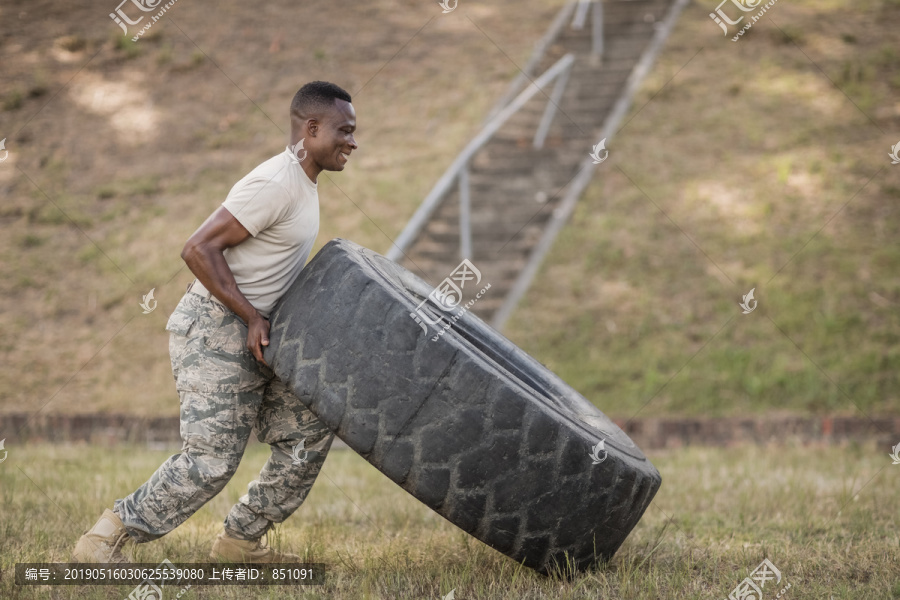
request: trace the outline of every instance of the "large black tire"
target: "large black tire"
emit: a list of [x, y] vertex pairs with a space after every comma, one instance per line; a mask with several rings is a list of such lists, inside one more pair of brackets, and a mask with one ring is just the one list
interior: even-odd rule
[[[432, 289], [422, 280], [386, 258], [346, 240], [331, 240], [306, 267], [274, 310], [266, 360], [299, 397], [342, 440], [401, 487], [454, 524], [514, 560], [545, 574], [559, 569], [580, 571], [613, 555], [641, 517], [662, 482], [658, 471], [610, 419], [537, 361], [468, 312], [435, 342], [433, 327], [426, 333], [410, 315]], [[606, 448], [595, 453], [603, 461], [595, 464], [590, 451], [603, 439]]]

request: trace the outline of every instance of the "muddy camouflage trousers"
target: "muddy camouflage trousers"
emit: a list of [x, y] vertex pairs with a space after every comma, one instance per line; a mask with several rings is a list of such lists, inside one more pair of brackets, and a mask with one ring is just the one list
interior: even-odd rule
[[321, 468], [335, 435], [264, 365], [257, 361], [246, 348], [247, 327], [234, 313], [216, 301], [188, 292], [182, 299], [165, 327], [170, 333], [170, 356], [180, 402], [180, 432], [183, 442], [181, 452], [170, 457], [137, 491], [115, 503], [115, 510], [132, 538], [141, 543], [159, 538], [181, 524], [224, 488], [238, 467], [253, 427], [257, 429], [258, 440], [271, 446], [271, 456], [224, 521], [227, 535], [244, 540], [257, 540], [275, 523], [283, 522], [303, 503]]

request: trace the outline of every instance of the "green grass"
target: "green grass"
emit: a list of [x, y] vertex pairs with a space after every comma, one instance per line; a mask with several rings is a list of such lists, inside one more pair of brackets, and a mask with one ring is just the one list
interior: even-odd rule
[[[662, 414], [723, 415], [792, 413], [897, 414], [900, 386], [900, 284], [896, 276], [900, 263], [900, 213], [895, 209], [900, 172], [886, 158], [893, 141], [878, 130], [896, 132], [897, 118], [876, 119], [896, 102], [887, 82], [898, 69], [895, 53], [880, 37], [882, 22], [867, 34], [856, 27], [900, 15], [876, 2], [854, 22], [842, 20], [844, 2], [777, 4], [770, 13], [788, 39], [769, 23], [736, 45], [711, 38], [707, 23], [687, 10], [634, 105], [624, 128], [609, 141], [610, 159], [602, 165], [507, 328], [510, 338], [609, 413], [626, 417]], [[809, 23], [840, 23], [857, 42], [836, 44], [837, 29], [810, 28]], [[737, 304], [752, 287], [759, 302], [757, 311], [744, 316]]]
[[[900, 538], [896, 500], [900, 491], [900, 466], [891, 466], [886, 448], [854, 445], [842, 447], [738, 447], [726, 449], [691, 448], [650, 454], [663, 477], [663, 486], [644, 517], [612, 561], [570, 579], [537, 575], [464, 533], [422, 505], [349, 450], [333, 450], [305, 504], [275, 532], [273, 544], [329, 566], [326, 585], [314, 588], [279, 588], [195, 587], [183, 598], [312, 598], [361, 599], [440, 598], [454, 588], [457, 600], [524, 598], [696, 599], [723, 598], [767, 556], [781, 571], [791, 589], [783, 598], [900, 599]], [[17, 562], [65, 562], [77, 538], [112, 502], [140, 485], [171, 452], [131, 447], [8, 445], [9, 457], [0, 467], [1, 598], [46, 598], [47, 589], [15, 587], [11, 570]], [[134, 547], [132, 558], [144, 562], [203, 562], [226, 513], [267, 458], [267, 448], [257, 444], [249, 447], [241, 468], [225, 490], [174, 532], [155, 542]], [[53, 587], [54, 598], [122, 598], [130, 591], [126, 586], [75, 588]]]

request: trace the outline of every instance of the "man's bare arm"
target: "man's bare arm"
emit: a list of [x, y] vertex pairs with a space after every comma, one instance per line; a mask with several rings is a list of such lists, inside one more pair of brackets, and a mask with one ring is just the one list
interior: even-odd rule
[[256, 359], [264, 363], [261, 346], [268, 346], [269, 323], [252, 305], [241, 292], [223, 254], [224, 250], [237, 245], [246, 240], [251, 235], [238, 220], [224, 207], [219, 207], [192, 235], [185, 244], [181, 256], [191, 271], [203, 285], [219, 300], [238, 315], [248, 326], [247, 346]]

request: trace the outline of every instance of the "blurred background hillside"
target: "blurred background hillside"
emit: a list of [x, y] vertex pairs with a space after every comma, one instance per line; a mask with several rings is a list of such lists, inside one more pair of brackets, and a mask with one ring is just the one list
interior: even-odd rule
[[[345, 171], [320, 175], [321, 228], [316, 248], [339, 236], [384, 253], [446, 166], [472, 136], [562, 4], [558, 2], [466, 2], [445, 16], [435, 3], [400, 1], [292, 3], [181, 0], [135, 44], [108, 17], [115, 3], [9, 1], [0, 6], [0, 133], [10, 154], [0, 167], [0, 412], [124, 412], [142, 415], [176, 415], [179, 409], [169, 366], [165, 322], [192, 277], [178, 257], [184, 242], [244, 174], [285, 147], [290, 97], [307, 80], [329, 79], [350, 91], [358, 115], [358, 148]], [[708, 19], [714, 1], [689, 3], [587, 192], [504, 334], [549, 366], [611, 416], [673, 414], [843, 414], [861, 416], [900, 413], [900, 169], [887, 155], [900, 140], [900, 0], [783, 0], [736, 44]], [[759, 308], [744, 316], [737, 303], [753, 287]], [[142, 315], [141, 298], [153, 287], [159, 305]]]

